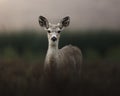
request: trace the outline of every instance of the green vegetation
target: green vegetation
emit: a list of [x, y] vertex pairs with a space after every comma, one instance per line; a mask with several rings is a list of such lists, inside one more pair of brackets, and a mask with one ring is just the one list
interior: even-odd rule
[[[116, 60], [120, 55], [119, 56], [120, 36], [120, 32], [118, 31], [114, 31], [101, 30], [97, 31], [83, 31], [75, 32], [75, 33], [67, 31], [60, 34], [62, 35], [60, 39], [60, 48], [68, 44], [70, 44], [78, 46], [82, 51], [85, 58], [91, 59], [104, 58], [110, 59], [112, 58]], [[14, 34], [5, 34], [2, 32], [4, 34], [0, 34], [0, 57], [3, 58], [24, 58], [28, 60], [32, 58], [35, 59], [39, 59], [39, 57], [43, 56], [44, 58], [47, 48], [47, 38], [46, 34], [40, 34], [39, 32], [30, 30], [32, 31], [26, 30], [28, 31], [23, 31], [16, 33], [14, 31]]]

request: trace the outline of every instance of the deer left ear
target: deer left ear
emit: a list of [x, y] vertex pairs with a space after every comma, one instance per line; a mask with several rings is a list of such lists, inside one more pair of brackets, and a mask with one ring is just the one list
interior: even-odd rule
[[60, 23], [61, 27], [61, 30], [64, 26], [65, 27], [69, 26], [70, 22], [70, 17], [68, 15], [67, 17], [63, 18]]
[[48, 20], [44, 17], [43, 16], [39, 16], [39, 23], [41, 27], [45, 27], [47, 30], [49, 28], [49, 24]]

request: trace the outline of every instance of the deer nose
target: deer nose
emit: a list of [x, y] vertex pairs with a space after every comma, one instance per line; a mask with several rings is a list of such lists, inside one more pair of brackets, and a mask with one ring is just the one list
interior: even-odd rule
[[56, 37], [52, 37], [51, 39], [52, 41], [56, 41], [58, 39]]

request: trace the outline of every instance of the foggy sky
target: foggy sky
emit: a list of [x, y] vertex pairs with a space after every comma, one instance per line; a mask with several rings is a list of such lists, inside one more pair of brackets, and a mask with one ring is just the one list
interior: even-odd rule
[[62, 18], [66, 16], [70, 16], [71, 18], [71, 23], [69, 28], [76, 29], [99, 29], [109, 28], [110, 29], [120, 29], [120, 0], [0, 0], [0, 30], [11, 30], [9, 29], [16, 30], [29, 28], [36, 29], [42, 29], [39, 27], [38, 20], [39, 15], [42, 15], [46, 17], [51, 22], [55, 23], [59, 22]]

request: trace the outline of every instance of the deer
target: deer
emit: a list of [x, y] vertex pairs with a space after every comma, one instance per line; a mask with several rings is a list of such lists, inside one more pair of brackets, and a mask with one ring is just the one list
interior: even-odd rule
[[79, 76], [82, 62], [82, 54], [80, 49], [76, 46], [70, 45], [72, 44], [67, 45], [60, 49], [59, 49], [58, 45], [59, 45], [60, 34], [64, 28], [69, 26], [70, 22], [70, 17], [68, 16], [64, 17], [58, 24], [52, 24], [49, 22], [48, 21], [44, 16], [39, 16], [38, 22], [39, 20], [39, 25], [44, 28], [47, 32], [48, 42], [48, 48], [46, 56], [44, 63], [44, 71], [47, 75], [48, 77], [52, 77], [56, 79], [57, 80], [73, 79], [76, 75], [77, 77]]

